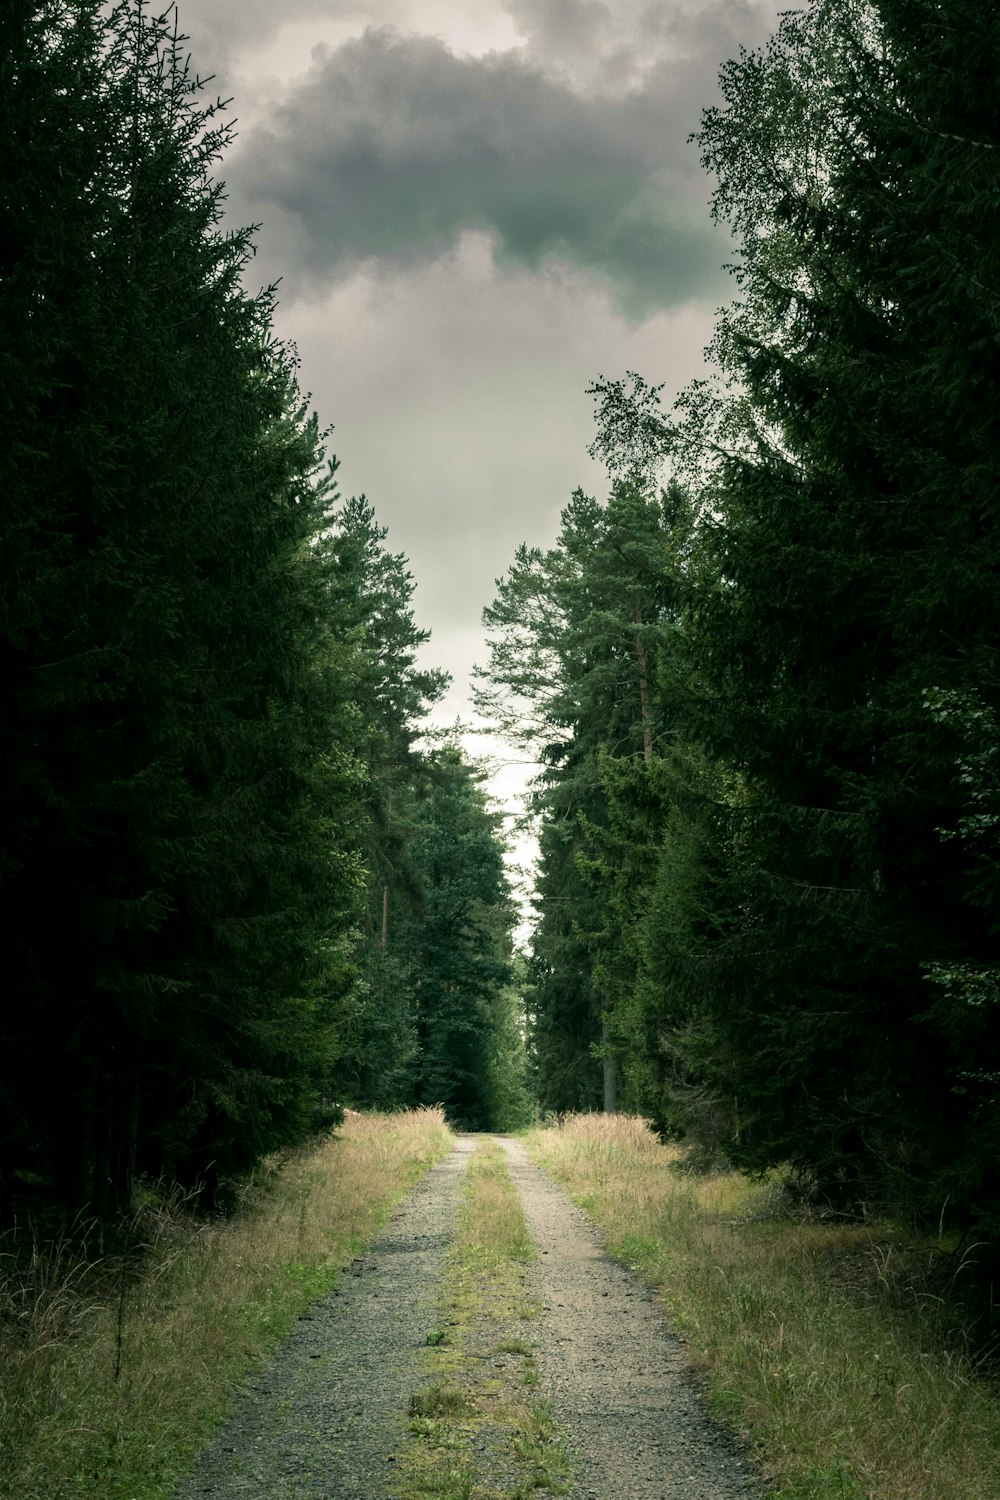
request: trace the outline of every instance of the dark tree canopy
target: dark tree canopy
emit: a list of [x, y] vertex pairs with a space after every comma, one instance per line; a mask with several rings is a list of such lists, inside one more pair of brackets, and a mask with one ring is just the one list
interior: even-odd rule
[[[295, 387], [295, 354], [272, 335], [273, 293], [244, 290], [252, 233], [222, 228], [223, 189], [213, 175], [232, 133], [189, 70], [173, 12], [156, 19], [144, 4], [15, 0], [0, 11], [0, 490], [2, 510], [0, 884], [9, 933], [5, 988], [14, 999], [0, 1021], [0, 1176], [15, 1211], [42, 1201], [108, 1218], [127, 1208], [137, 1173], [199, 1184], [210, 1198], [220, 1178], [336, 1119], [336, 1108], [375, 1069], [374, 1102], [398, 1102], [415, 1092], [417, 974], [403, 988], [401, 1017], [371, 1016], [372, 973], [392, 960], [370, 928], [372, 894], [420, 887], [421, 802], [431, 778], [414, 747], [420, 713], [442, 692], [443, 674], [418, 668], [406, 561], [381, 549], [383, 537], [363, 499], [339, 507], [319, 430]], [[482, 858], [502, 858], [484, 812]], [[488, 1004], [483, 983], [461, 1001], [478, 1016]], [[391, 1034], [400, 1038], [394, 1056], [378, 1056]], [[497, 959], [498, 996], [508, 972]]]
[[[769, 46], [725, 65], [720, 106], [707, 110], [697, 142], [717, 184], [713, 208], [737, 238], [736, 299], [720, 314], [711, 353], [719, 376], [690, 386], [670, 414], [645, 379], [598, 380], [598, 451], [617, 479], [606, 508], [573, 502], [576, 532], [547, 557], [523, 549], [485, 620], [494, 637], [490, 679], [510, 718], [521, 695], [542, 754], [542, 914], [536, 940], [535, 1036], [540, 1059], [593, 1045], [598, 1012], [623, 1074], [619, 1097], [752, 1169], [790, 1161], [829, 1199], [884, 1203], [994, 1232], [1000, 1203], [998, 1110], [995, 730], [1000, 684], [997, 343], [1000, 224], [1000, 27], [990, 7], [916, 0], [817, 0], [784, 18]], [[644, 546], [614, 537], [613, 510], [629, 484], [645, 497]], [[633, 658], [612, 624], [642, 588]], [[675, 486], [659, 511], [649, 498], [664, 461]], [[587, 794], [572, 795], [573, 768], [588, 764]], [[575, 617], [567, 606], [569, 579], [584, 605]]]

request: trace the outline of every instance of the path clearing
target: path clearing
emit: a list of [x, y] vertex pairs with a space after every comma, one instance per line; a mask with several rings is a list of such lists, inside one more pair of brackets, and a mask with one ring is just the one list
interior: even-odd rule
[[[316, 1306], [276, 1358], [247, 1391], [174, 1500], [388, 1500], [393, 1493], [394, 1463], [406, 1439], [409, 1397], [421, 1381], [421, 1354], [437, 1318], [447, 1248], [455, 1232], [458, 1186], [476, 1139], [465, 1135], [448, 1158], [433, 1168], [390, 1220], [369, 1251], [344, 1274], [339, 1290]], [[541, 1389], [571, 1449], [574, 1467], [572, 1500], [752, 1500], [761, 1493], [748, 1464], [709, 1419], [689, 1377], [681, 1349], [649, 1292], [626, 1268], [606, 1258], [596, 1229], [546, 1174], [532, 1164], [521, 1142], [501, 1139], [538, 1253], [527, 1278], [544, 1311], [529, 1327]], [[500, 1496], [501, 1491], [477, 1484], [472, 1494]]]
[[545, 1308], [534, 1332], [541, 1383], [562, 1431], [569, 1440], [575, 1473], [573, 1500], [749, 1500], [760, 1493], [749, 1466], [709, 1417], [689, 1376], [681, 1347], [649, 1291], [627, 1268], [605, 1256], [597, 1230], [559, 1187], [531, 1161], [522, 1143], [502, 1140], [536, 1248], [536, 1292]]
[[472, 1138], [464, 1138], [450, 1156], [433, 1167], [394, 1213], [371, 1248], [344, 1272], [337, 1292], [317, 1303], [270, 1365], [262, 1371], [176, 1493], [175, 1500], [361, 1500], [381, 1500], [390, 1493], [395, 1454], [406, 1439], [408, 1400], [417, 1381], [420, 1357], [437, 1314], [437, 1298], [447, 1249], [455, 1230], [458, 1186], [472, 1149]]

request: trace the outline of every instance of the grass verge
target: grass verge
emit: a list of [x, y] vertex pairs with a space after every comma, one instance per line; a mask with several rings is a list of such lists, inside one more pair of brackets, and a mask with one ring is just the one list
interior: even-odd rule
[[533, 1250], [517, 1191], [509, 1176], [502, 1147], [488, 1138], [478, 1142], [464, 1178], [458, 1235], [450, 1253], [437, 1326], [428, 1331], [422, 1383], [410, 1400], [409, 1439], [401, 1455], [394, 1493], [400, 1500], [528, 1500], [534, 1496], [566, 1494], [569, 1469], [566, 1453], [546, 1403], [537, 1398], [538, 1379], [530, 1339], [531, 1324], [540, 1311], [527, 1286], [527, 1269]]
[[139, 1267], [129, 1272], [119, 1263], [81, 1261], [78, 1246], [39, 1250], [29, 1260], [8, 1254], [0, 1267], [0, 1351], [0, 1497], [9, 1500], [163, 1500], [214, 1428], [251, 1365], [275, 1352], [302, 1311], [336, 1284], [338, 1270], [371, 1239], [389, 1212], [430, 1165], [448, 1152], [453, 1140], [438, 1109], [383, 1116], [350, 1116], [338, 1135], [269, 1168], [248, 1189], [241, 1211], [225, 1221], [197, 1222], [181, 1206], [152, 1199], [140, 1213], [146, 1249]]
[[684, 1172], [677, 1149], [661, 1146], [643, 1121], [623, 1116], [582, 1115], [529, 1135], [529, 1149], [607, 1233], [609, 1249], [656, 1286], [689, 1348], [715, 1412], [753, 1447], [781, 1500], [994, 1500], [1000, 1493], [1000, 1397], [970, 1361], [946, 1302], [929, 1292], [926, 1263], [936, 1250], [886, 1223], [850, 1224], [809, 1218], [791, 1211], [779, 1179], [754, 1183], [734, 1172], [697, 1177]]

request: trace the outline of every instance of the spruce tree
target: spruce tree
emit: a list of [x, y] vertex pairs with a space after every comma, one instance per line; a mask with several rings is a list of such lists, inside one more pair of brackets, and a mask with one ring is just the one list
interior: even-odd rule
[[489, 665], [480, 703], [510, 739], [520, 734], [543, 764], [533, 793], [541, 848], [533, 979], [533, 1036], [541, 1102], [551, 1108], [634, 1106], [646, 1100], [637, 1078], [646, 1070], [631, 1014], [637, 956], [631, 938], [655, 864], [655, 847], [644, 861], [622, 816], [621, 790], [627, 782], [640, 788], [651, 780], [673, 734], [670, 724], [671, 636], [676, 627], [676, 556], [687, 530], [687, 506], [680, 490], [658, 495], [635, 473], [616, 482], [604, 506], [578, 492], [565, 509], [557, 545], [546, 554], [522, 548], [483, 619], [491, 632]]
[[350, 1052], [339, 1073], [342, 1093], [354, 1104], [389, 1108], [412, 1102], [417, 1069], [416, 980], [407, 932], [423, 898], [416, 846], [420, 836], [419, 801], [426, 795], [431, 772], [420, 742], [429, 708], [443, 696], [449, 681], [446, 673], [418, 665], [418, 651], [430, 635], [417, 627], [412, 606], [414, 583], [403, 556], [386, 550], [386, 529], [378, 524], [372, 508], [363, 496], [349, 500], [337, 513], [331, 543], [337, 565], [335, 592], [358, 651], [358, 672], [353, 695], [359, 750], [364, 767], [360, 801], [367, 884], [360, 948], [361, 974], [350, 1026]]
[[137, 1170], [205, 1184], [313, 1127], [334, 1059], [337, 1013], [350, 978], [348, 931], [360, 882], [359, 850], [349, 814], [359, 775], [345, 707], [355, 680], [354, 648], [330, 606], [330, 558], [320, 539], [331, 508], [318, 429], [295, 391], [292, 356], [271, 337], [272, 295], [247, 296], [240, 281], [252, 249], [249, 233], [221, 230], [222, 188], [210, 175], [230, 136], [216, 106], [205, 106], [170, 16], [153, 20], [143, 6], [35, 3], [4, 8], [2, 325], [5, 366], [2, 401], [4, 722], [3, 899], [17, 937], [8, 968], [16, 1003], [4, 1018], [1, 1145], [8, 1182], [34, 1184], [65, 1205], [107, 1217], [127, 1206]]
[[[996, 87], [1000, 32], [992, 13], [974, 5], [816, 3], [784, 20], [769, 48], [730, 63], [722, 74], [724, 105], [707, 113], [699, 139], [706, 164], [718, 177], [715, 209], [740, 242], [737, 301], [721, 315], [713, 348], [724, 381], [688, 391], [673, 422], [658, 420], [646, 386], [623, 402], [623, 387], [605, 386], [603, 446], [610, 456], [637, 430], [694, 477], [703, 505], [700, 588], [690, 624], [704, 691], [686, 726], [715, 763], [724, 807], [702, 821], [716, 941], [657, 956], [664, 984], [698, 989], [708, 1085], [742, 1101], [737, 1156], [756, 1167], [790, 1158], [841, 1199], [876, 1194], [975, 1217], [998, 1188], [982, 1147], [983, 1119], [962, 1081], [970, 1066], [968, 1006], [956, 986], [935, 998], [927, 967], [995, 962], [996, 929], [975, 900], [976, 880], [960, 841], [948, 838], [968, 808], [961, 773], [964, 717], [930, 714], [927, 694], [953, 694], [992, 713], [997, 690], [997, 530], [992, 504], [996, 466], [997, 150]], [[695, 928], [673, 902], [673, 934]]]
[[416, 1091], [417, 1103], [442, 1103], [452, 1121], [466, 1129], [496, 1129], [501, 1108], [510, 1108], [509, 1072], [516, 1041], [511, 1024], [511, 934], [514, 912], [504, 866], [499, 815], [489, 809], [482, 787], [483, 773], [453, 745], [446, 745], [428, 756], [429, 782], [418, 807], [414, 858], [420, 873], [421, 901], [405, 933], [414, 975], [419, 1052]]

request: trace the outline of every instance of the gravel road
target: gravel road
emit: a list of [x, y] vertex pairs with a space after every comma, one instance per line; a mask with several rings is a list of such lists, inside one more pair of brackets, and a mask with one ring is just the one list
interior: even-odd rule
[[[435, 1326], [445, 1254], [455, 1229], [458, 1186], [476, 1138], [465, 1136], [446, 1160], [433, 1168], [394, 1215], [368, 1252], [344, 1273], [338, 1291], [319, 1303], [271, 1364], [244, 1393], [235, 1411], [203, 1454], [173, 1500], [387, 1500], [392, 1491], [395, 1458], [406, 1435], [408, 1397], [420, 1381], [420, 1360], [428, 1330]], [[708, 1418], [685, 1366], [682, 1351], [648, 1292], [627, 1269], [607, 1259], [595, 1228], [513, 1140], [502, 1140], [539, 1255], [528, 1278], [545, 1311], [530, 1327], [542, 1389], [575, 1461], [572, 1500], [760, 1500], [751, 1468]]]
[[762, 1494], [749, 1465], [709, 1418], [688, 1372], [682, 1350], [649, 1292], [627, 1268], [607, 1258], [596, 1228], [547, 1175], [533, 1164], [520, 1141], [502, 1140], [538, 1254], [534, 1290], [545, 1308], [534, 1333], [541, 1384], [570, 1447], [575, 1473], [573, 1500], [754, 1500]]
[[419, 1362], [428, 1331], [434, 1326], [445, 1254], [455, 1231], [458, 1185], [475, 1142], [466, 1136], [448, 1158], [433, 1167], [388, 1222], [375, 1243], [342, 1275], [338, 1290], [316, 1305], [269, 1367], [248, 1389], [174, 1498], [179, 1500], [338, 1500], [381, 1500], [391, 1488], [394, 1456], [406, 1435], [408, 1399], [418, 1379]]

